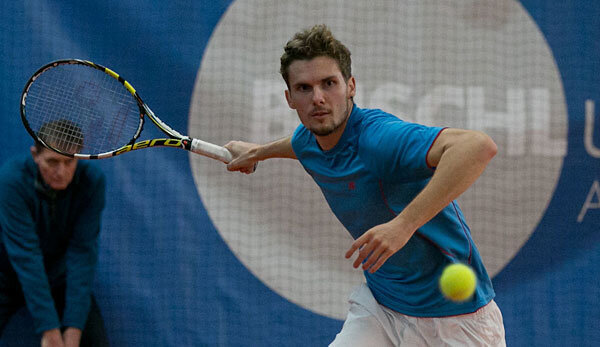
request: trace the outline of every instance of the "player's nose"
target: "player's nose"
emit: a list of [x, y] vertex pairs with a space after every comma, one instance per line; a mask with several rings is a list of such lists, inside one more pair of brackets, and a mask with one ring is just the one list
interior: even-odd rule
[[319, 87], [315, 87], [313, 90], [312, 99], [314, 104], [320, 104], [324, 103], [324, 94], [321, 88]]

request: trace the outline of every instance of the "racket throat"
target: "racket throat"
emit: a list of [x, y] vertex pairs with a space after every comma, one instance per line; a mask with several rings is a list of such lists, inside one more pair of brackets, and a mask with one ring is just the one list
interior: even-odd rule
[[168, 147], [181, 148], [185, 149], [190, 150], [191, 144], [191, 139], [162, 138], [152, 139], [139, 141], [122, 147], [115, 151], [114, 155], [118, 155], [124, 153], [134, 150], [152, 147]]

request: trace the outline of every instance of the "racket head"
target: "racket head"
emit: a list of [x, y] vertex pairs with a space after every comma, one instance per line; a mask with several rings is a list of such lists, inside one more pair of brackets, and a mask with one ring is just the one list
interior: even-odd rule
[[38, 142], [48, 148], [66, 156], [85, 159], [96, 159], [112, 156], [119, 148], [132, 143], [138, 138], [143, 128], [145, 112], [147, 108], [132, 86], [112, 70], [89, 61], [74, 59], [66, 59], [51, 62], [43, 66], [34, 73], [25, 85], [21, 99], [21, 119], [28, 133]]

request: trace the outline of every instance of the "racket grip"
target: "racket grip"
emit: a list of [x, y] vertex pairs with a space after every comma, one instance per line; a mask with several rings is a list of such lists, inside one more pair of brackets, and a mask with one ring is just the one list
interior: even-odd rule
[[190, 150], [195, 153], [202, 155], [227, 163], [232, 160], [232, 156], [230, 152], [225, 148], [211, 143], [196, 139], [192, 139]]

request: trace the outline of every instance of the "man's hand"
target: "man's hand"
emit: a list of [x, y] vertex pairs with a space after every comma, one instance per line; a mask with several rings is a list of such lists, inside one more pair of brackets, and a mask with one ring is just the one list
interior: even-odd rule
[[249, 174], [254, 172], [259, 161], [261, 161], [273, 158], [283, 158], [296, 159], [296, 157], [291, 144], [291, 136], [289, 136], [263, 145], [239, 141], [231, 141], [224, 146], [232, 155], [232, 159], [227, 166], [227, 170], [232, 171], [239, 171], [243, 173]]
[[352, 266], [357, 269], [364, 260], [362, 268], [372, 273], [376, 272], [385, 262], [391, 256], [403, 247], [414, 233], [414, 231], [402, 226], [396, 219], [391, 221], [371, 228], [360, 237], [354, 241], [351, 247], [346, 253], [345, 257], [349, 258], [353, 255], [355, 251], [359, 250], [359, 254]]
[[256, 144], [239, 141], [232, 141], [228, 143], [223, 147], [229, 150], [232, 155], [232, 159], [227, 166], [227, 170], [232, 171], [239, 171], [243, 173], [250, 174], [255, 171], [259, 160], [255, 156], [253, 149], [257, 148], [259, 146]]
[[60, 331], [57, 327], [56, 329], [53, 329], [45, 331], [44, 332], [42, 336], [41, 343], [41, 347], [65, 347], [64, 341]]
[[79, 347], [82, 332], [80, 329], [72, 327], [68, 327], [64, 332], [63, 334], [63, 338], [65, 346], [66, 347]]

